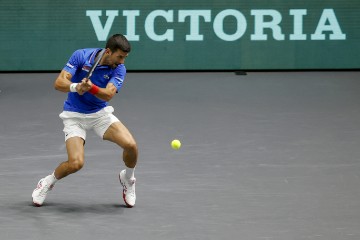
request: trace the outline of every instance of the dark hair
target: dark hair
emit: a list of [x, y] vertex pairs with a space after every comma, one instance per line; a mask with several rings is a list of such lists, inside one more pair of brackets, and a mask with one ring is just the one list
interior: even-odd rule
[[120, 34], [115, 34], [108, 39], [106, 44], [106, 48], [108, 48], [113, 52], [117, 51], [118, 48], [124, 52], [129, 53], [131, 50], [131, 46], [130, 44], [124, 35]]

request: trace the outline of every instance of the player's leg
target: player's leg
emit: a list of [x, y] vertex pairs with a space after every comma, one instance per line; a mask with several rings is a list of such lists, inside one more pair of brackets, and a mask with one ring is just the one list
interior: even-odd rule
[[136, 178], [134, 177], [134, 173], [135, 167], [137, 163], [138, 154], [138, 150], [137, 145], [132, 135], [126, 127], [119, 121], [118, 121], [111, 124], [106, 131], [103, 137], [104, 140], [107, 140], [115, 143], [123, 149], [123, 160], [125, 164], [126, 168], [120, 172], [119, 177], [120, 182], [123, 187], [123, 198], [125, 202], [128, 207], [134, 207], [136, 199], [135, 188], [135, 184]]
[[64, 126], [65, 140], [68, 157], [67, 161], [60, 164], [55, 170], [54, 175], [56, 178], [58, 180], [63, 178], [70, 174], [74, 173], [78, 171], [83, 167], [84, 163], [84, 145], [86, 137], [86, 131], [83, 123], [82, 122], [82, 118], [80, 118], [74, 113], [65, 111], [60, 114], [60, 118], [62, 118]]
[[79, 137], [71, 137], [66, 141], [66, 145], [68, 154], [68, 160], [62, 163], [57, 167], [53, 173], [41, 179], [38, 183], [36, 188], [33, 192], [32, 196], [33, 202], [36, 206], [41, 206], [44, 202], [48, 192], [51, 191], [55, 184], [59, 179], [63, 178], [72, 173], [74, 173], [81, 169], [84, 164], [84, 140]]
[[68, 156], [68, 160], [64, 162], [63, 162], [55, 169], [54, 176], [55, 176], [57, 180], [59, 180], [69, 175], [78, 171], [83, 167], [84, 163], [84, 141], [85, 140], [80, 137], [72, 137], [66, 140], [66, 145]]
[[138, 152], [137, 145], [133, 137], [129, 131], [122, 123], [118, 121], [111, 124], [104, 134], [103, 139], [115, 143], [123, 149], [123, 160], [126, 166], [130, 168], [134, 168], [136, 166], [137, 162]]
[[78, 122], [78, 118], [72, 118], [67, 112], [63, 112], [60, 116], [63, 120], [64, 126], [65, 139], [68, 156], [68, 160], [62, 163], [57, 167], [53, 173], [41, 179], [40, 180], [32, 194], [33, 202], [37, 206], [41, 206], [45, 200], [47, 194], [53, 187], [56, 182], [60, 179], [72, 173], [76, 172], [81, 169], [84, 163], [84, 143], [86, 136], [86, 131], [81, 126]]

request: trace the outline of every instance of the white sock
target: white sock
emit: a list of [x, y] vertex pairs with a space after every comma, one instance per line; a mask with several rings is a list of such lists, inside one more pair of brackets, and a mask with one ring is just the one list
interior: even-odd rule
[[53, 185], [59, 180], [57, 179], [56, 178], [54, 172], [52, 174], [47, 176], [46, 178], [45, 176], [45, 180], [51, 185]]
[[126, 177], [129, 179], [134, 178], [134, 174], [135, 168], [130, 168], [125, 166], [126, 168]]

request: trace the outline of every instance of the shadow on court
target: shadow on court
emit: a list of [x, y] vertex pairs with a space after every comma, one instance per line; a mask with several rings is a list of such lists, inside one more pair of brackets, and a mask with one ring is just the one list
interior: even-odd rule
[[96, 214], [109, 215], [114, 214], [119, 215], [123, 214], [125, 206], [124, 204], [94, 204], [78, 203], [70, 202], [66, 203], [52, 202], [47, 202], [41, 207], [37, 207], [32, 204], [30, 200], [26, 202], [21, 202], [13, 204], [7, 207], [11, 210], [16, 211], [24, 216], [28, 214], [29, 217], [33, 217], [37, 213], [62, 214], [68, 217], [81, 217], [81, 215], [87, 215]]

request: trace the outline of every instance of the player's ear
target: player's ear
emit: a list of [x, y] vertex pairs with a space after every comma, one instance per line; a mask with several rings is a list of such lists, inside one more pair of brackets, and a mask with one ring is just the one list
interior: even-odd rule
[[112, 53], [113, 52], [109, 49], [111, 48], [106, 48], [105, 53], [107, 55], [111, 55]]

